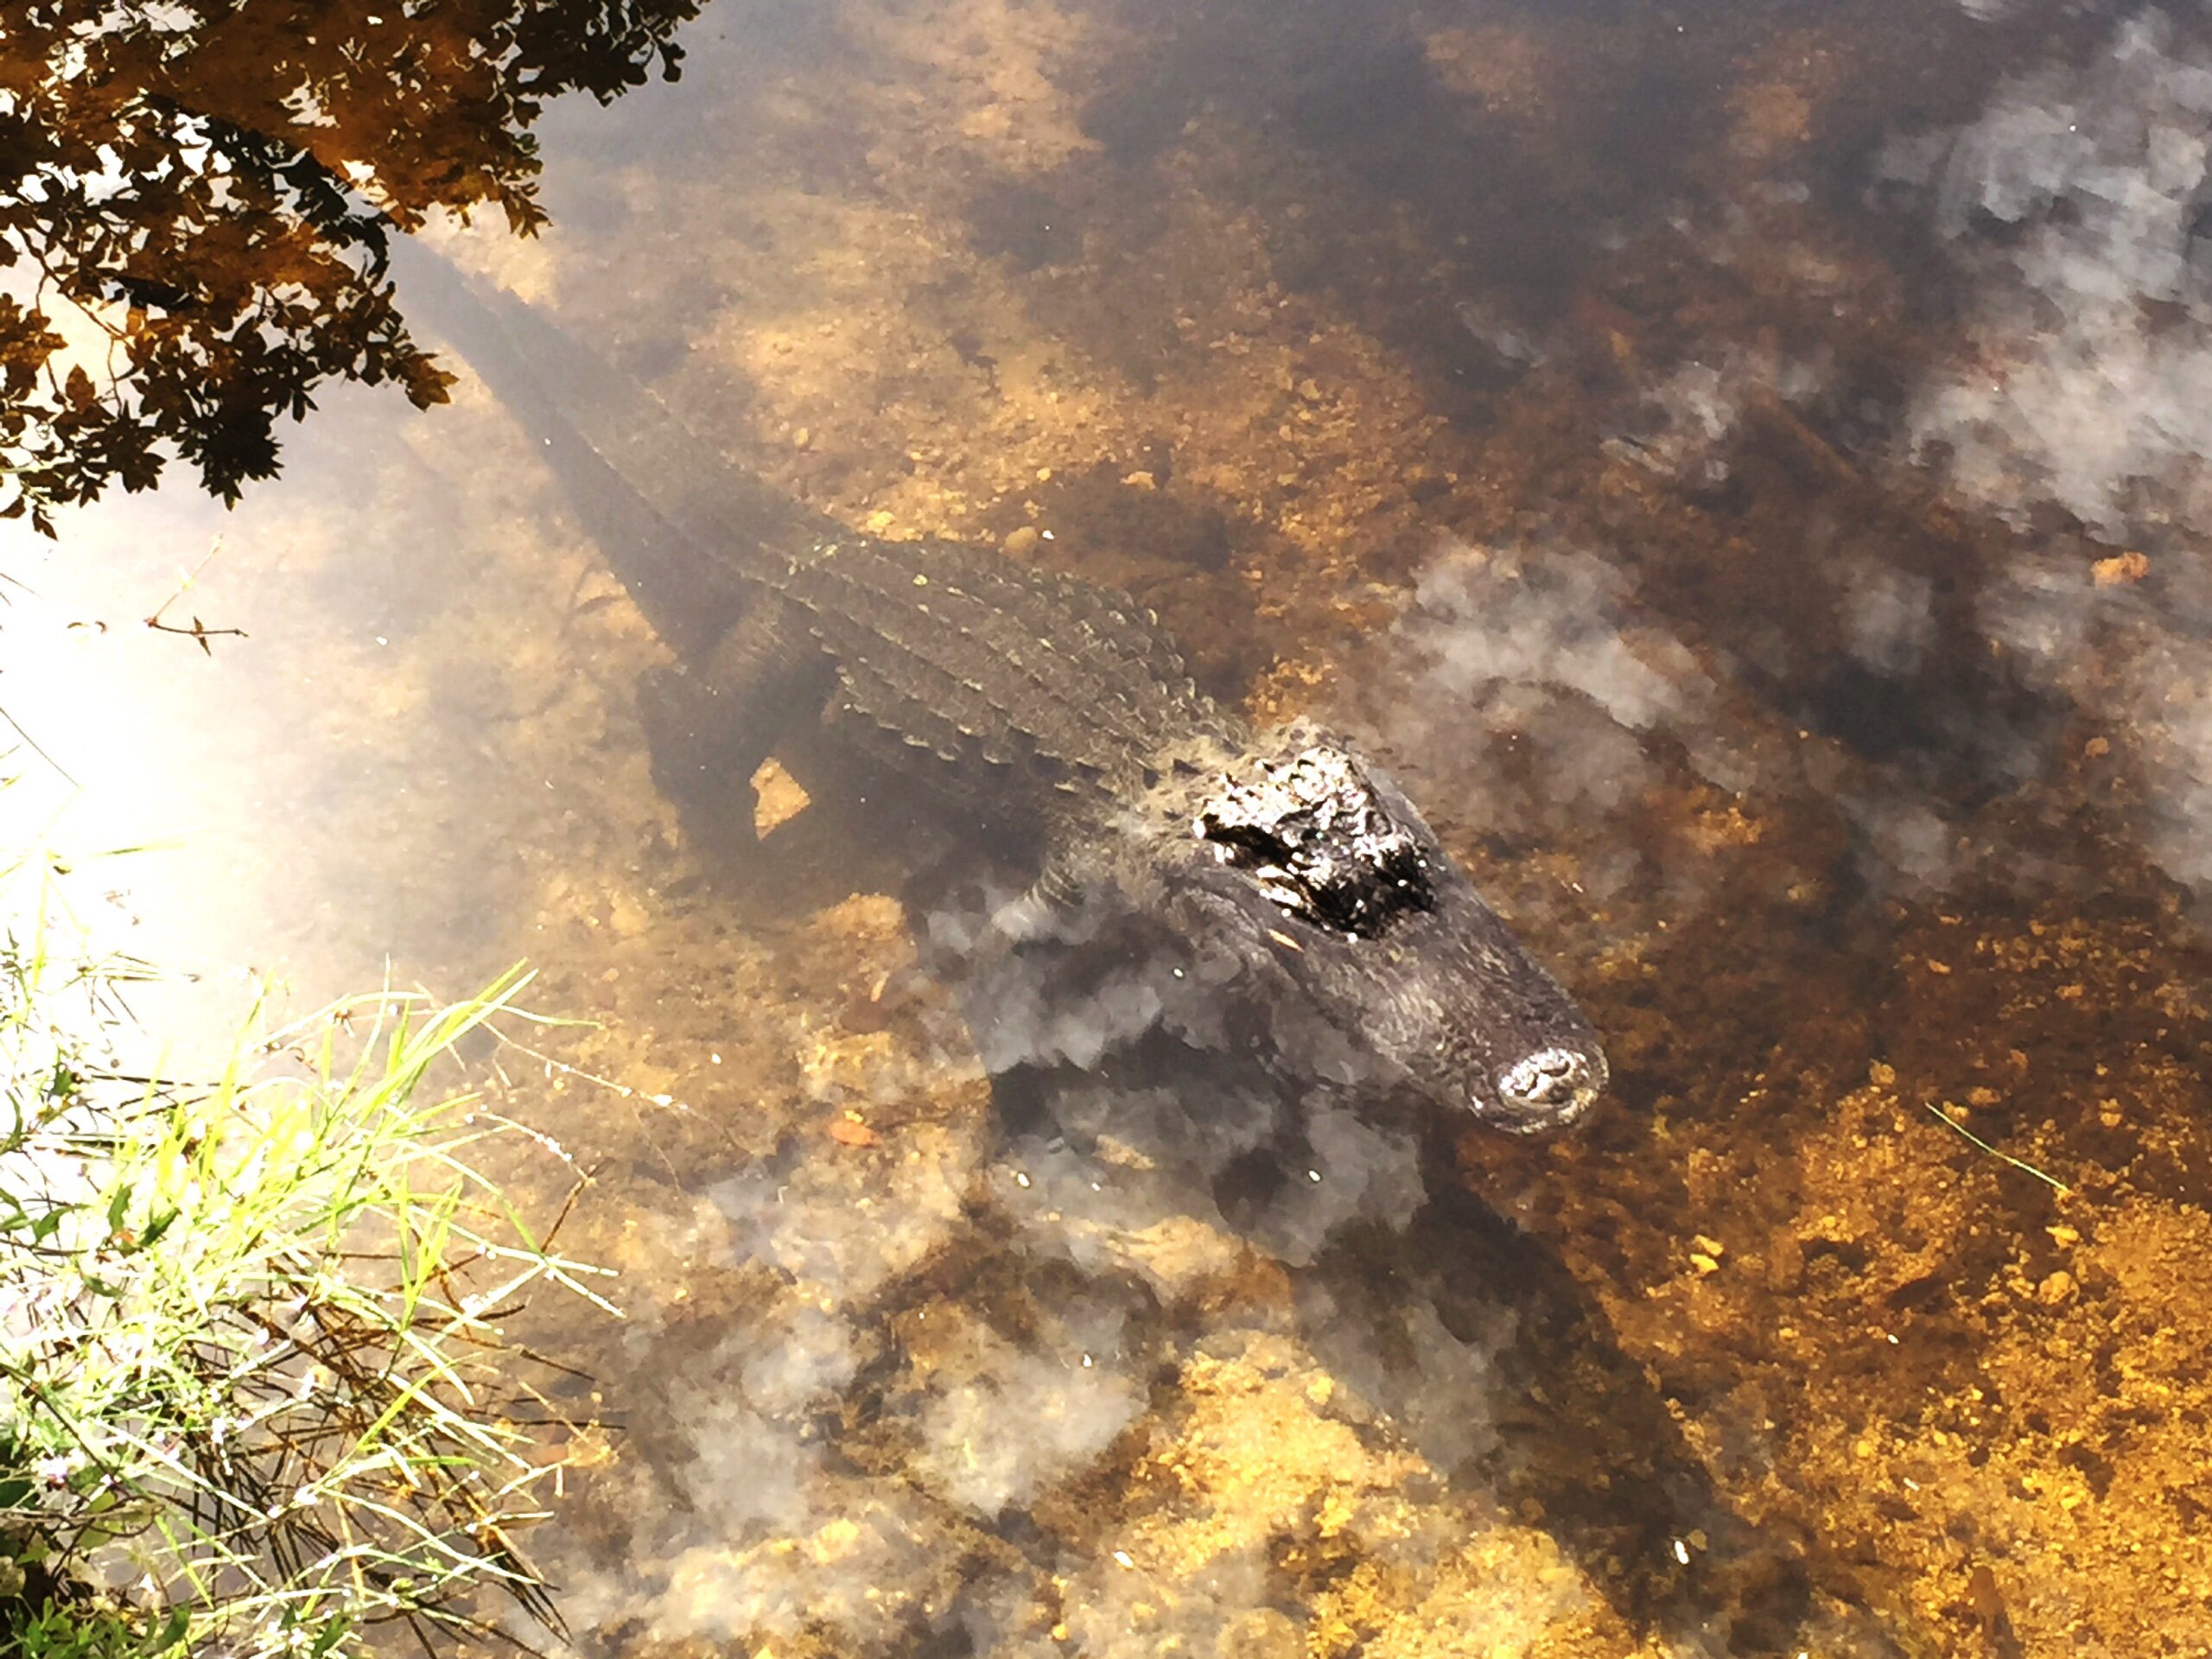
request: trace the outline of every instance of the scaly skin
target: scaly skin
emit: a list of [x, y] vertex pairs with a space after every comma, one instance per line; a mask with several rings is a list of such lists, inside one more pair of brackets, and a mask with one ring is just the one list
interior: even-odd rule
[[1043, 926], [1070, 906], [1107, 901], [1143, 913], [1229, 961], [1228, 974], [1262, 995], [1299, 1002], [1355, 1040], [1388, 1077], [1499, 1128], [1529, 1133], [1573, 1122], [1599, 1098], [1608, 1073], [1595, 1033], [1573, 1001], [1508, 931], [1395, 784], [1341, 739], [1303, 721], [1258, 733], [1201, 694], [1155, 618], [1123, 595], [957, 544], [892, 543], [861, 536], [789, 501], [712, 454], [653, 396], [509, 295], [480, 293], [429, 254], [407, 247], [397, 257], [410, 302], [428, 298], [443, 329], [542, 442], [587, 511], [596, 490], [644, 505], [601, 537], [620, 577], [686, 666], [668, 692], [690, 732], [683, 764], [736, 785], [804, 727], [908, 778], [935, 800], [1033, 844], [1045, 874], [1030, 898], [1001, 916], [1002, 943]]

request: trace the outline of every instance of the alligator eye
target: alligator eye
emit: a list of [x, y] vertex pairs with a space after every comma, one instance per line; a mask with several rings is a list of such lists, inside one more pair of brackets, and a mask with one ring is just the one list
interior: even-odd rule
[[1211, 842], [1222, 861], [1250, 873], [1263, 893], [1287, 915], [1353, 939], [1376, 938], [1405, 913], [1434, 908], [1430, 868], [1414, 835], [1395, 818], [1348, 755], [1332, 749], [1314, 747], [1277, 766], [1262, 762], [1249, 781], [1227, 777], [1203, 804], [1192, 826], [1197, 836]]

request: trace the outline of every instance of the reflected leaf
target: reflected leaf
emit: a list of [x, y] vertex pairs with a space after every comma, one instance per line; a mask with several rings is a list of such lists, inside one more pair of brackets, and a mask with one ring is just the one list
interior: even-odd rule
[[305, 416], [313, 387], [331, 378], [397, 384], [418, 408], [444, 401], [452, 378], [424, 355], [394, 308], [384, 258], [390, 228], [415, 229], [430, 210], [495, 206], [519, 234], [543, 223], [531, 125], [550, 98], [578, 89], [606, 102], [658, 70], [672, 79], [682, 54], [670, 38], [704, 0], [224, 0], [120, 9], [103, 0], [50, 0], [18, 8], [0, 39], [0, 265], [14, 280], [0, 301], [0, 517], [23, 517], [50, 535], [56, 507], [92, 499], [111, 484], [148, 488], [168, 454], [189, 462], [205, 488], [227, 501], [278, 467], [277, 416]]

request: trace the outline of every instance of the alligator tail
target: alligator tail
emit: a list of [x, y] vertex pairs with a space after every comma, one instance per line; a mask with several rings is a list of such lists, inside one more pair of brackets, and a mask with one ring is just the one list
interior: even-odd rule
[[749, 603], [755, 582], [790, 556], [841, 532], [842, 525], [797, 503], [734, 463], [684, 425], [650, 389], [608, 363], [542, 311], [507, 291], [469, 276], [415, 238], [394, 235], [390, 259], [401, 311], [454, 347], [543, 448], [583, 524], [663, 641], [688, 659], [702, 656]]

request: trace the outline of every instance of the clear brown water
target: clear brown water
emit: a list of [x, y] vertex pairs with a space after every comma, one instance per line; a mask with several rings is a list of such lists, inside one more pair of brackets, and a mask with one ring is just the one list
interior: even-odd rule
[[[1257, 1203], [1223, 1202], [1220, 1147], [1281, 1107], [1249, 1078], [1097, 1071], [1010, 1124], [885, 879], [823, 830], [847, 890], [768, 907], [709, 883], [649, 776], [635, 687], [664, 654], [512, 417], [467, 376], [427, 415], [388, 388], [331, 387], [232, 512], [174, 478], [6, 538], [5, 706], [79, 785], [31, 763], [8, 809], [79, 846], [170, 842], [115, 868], [114, 929], [203, 976], [193, 1017], [272, 969], [307, 1003], [384, 976], [456, 991], [526, 956], [537, 1008], [596, 1021], [547, 1046], [588, 1077], [502, 1062], [491, 1086], [595, 1173], [569, 1243], [621, 1268], [626, 1319], [537, 1332], [589, 1367], [609, 1419], [537, 1542], [585, 1653], [1247, 1655], [2212, 1654], [2203, 902], [2212, 861], [2206, 523], [2212, 301], [2197, 219], [2212, 119], [2212, 22], [2200, 10], [1937, 5], [747, 3], [719, 0], [683, 29], [683, 79], [543, 117], [542, 236], [438, 227], [449, 256], [526, 294], [662, 393], [741, 467], [878, 534], [971, 538], [1130, 589], [1163, 614], [1210, 686], [1261, 715], [1320, 711], [1371, 741], [1608, 1037], [1617, 1087], [1586, 1133], [1538, 1145], [1468, 1134], [1442, 1161], [1338, 1100], [1315, 1103], [1312, 1167]], [[456, 137], [424, 122], [356, 147], [426, 200]], [[221, 541], [169, 618], [245, 630], [211, 646], [137, 626]]]

